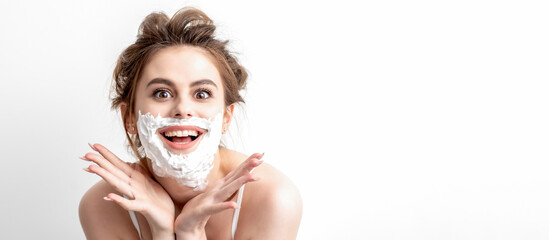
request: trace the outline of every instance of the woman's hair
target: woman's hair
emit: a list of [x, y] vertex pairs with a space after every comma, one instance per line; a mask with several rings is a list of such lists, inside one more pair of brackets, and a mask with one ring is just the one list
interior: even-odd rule
[[228, 42], [217, 39], [214, 34], [216, 27], [208, 16], [200, 10], [192, 8], [183, 8], [175, 13], [171, 20], [165, 13], [150, 13], [140, 25], [136, 41], [122, 52], [118, 59], [113, 75], [112, 109], [117, 109], [124, 103], [126, 107], [122, 113], [123, 124], [130, 147], [143, 164], [147, 166], [142, 153], [142, 146], [137, 135], [129, 136], [126, 119], [133, 117], [136, 90], [141, 73], [148, 61], [155, 53], [164, 48], [174, 46], [192, 46], [199, 47], [207, 51], [212, 56], [223, 81], [225, 106], [244, 101], [239, 91], [245, 88], [247, 76], [247, 72], [227, 49]]

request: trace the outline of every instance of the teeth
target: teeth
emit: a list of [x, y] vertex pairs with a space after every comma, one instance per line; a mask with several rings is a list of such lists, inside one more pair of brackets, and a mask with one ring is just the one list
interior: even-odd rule
[[194, 137], [198, 136], [198, 132], [193, 130], [177, 130], [179, 131], [175, 131], [165, 132], [164, 135], [168, 137], [181, 137], [194, 136]]

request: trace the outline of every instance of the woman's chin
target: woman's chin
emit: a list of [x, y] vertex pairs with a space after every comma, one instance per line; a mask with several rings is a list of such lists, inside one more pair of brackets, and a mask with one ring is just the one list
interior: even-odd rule
[[164, 188], [168, 193], [172, 199], [176, 204], [180, 203], [184, 203], [188, 201], [199, 194], [203, 192], [204, 191], [195, 191], [193, 187], [189, 187], [178, 183], [176, 179], [171, 177], [157, 177], [157, 179]]

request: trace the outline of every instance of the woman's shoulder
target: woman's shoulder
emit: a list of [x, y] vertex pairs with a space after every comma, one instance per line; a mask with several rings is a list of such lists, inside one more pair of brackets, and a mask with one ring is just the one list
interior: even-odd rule
[[[244, 234], [254, 238], [267, 239], [295, 239], [302, 215], [302, 200], [298, 189], [292, 181], [279, 170], [267, 163], [263, 163], [254, 170], [253, 174], [259, 178], [259, 181], [246, 184], [244, 192], [241, 212], [238, 226], [240, 234]], [[239, 235], [241, 238], [246, 236]], [[258, 229], [257, 226], [263, 226]], [[287, 234], [287, 236], [282, 235]]]
[[129, 236], [133, 236], [138, 238], [137, 233], [131, 221], [128, 212], [112, 201], [107, 201], [103, 199], [107, 194], [116, 192], [109, 184], [102, 180], [93, 186], [85, 193], [80, 202], [79, 209], [79, 215], [81, 224], [87, 239], [101, 239], [112, 238], [113, 235], [125, 239]]
[[[279, 170], [269, 164], [269, 159], [253, 170], [253, 174], [261, 179], [258, 181], [246, 184], [246, 192], [251, 192], [259, 194], [261, 195], [257, 196], [252, 199], [259, 199], [273, 201], [273, 203], [279, 203], [294, 204], [298, 203], [301, 204], [301, 198], [298, 189], [290, 179]], [[232, 163], [231, 165], [233, 169], [246, 160], [249, 156], [233, 150], [223, 149], [223, 154], [229, 158]], [[264, 160], [269, 157], [264, 157], [263, 160]]]
[[[284, 191], [289, 191], [286, 193], [292, 195], [290, 196], [300, 197], [297, 188], [290, 179], [279, 170], [272, 166], [273, 165], [268, 164], [269, 160], [268, 160], [253, 170], [253, 174], [260, 178], [260, 181], [255, 182], [251, 184], [247, 184], [246, 186], [250, 185], [256, 185], [257, 190], [261, 190], [266, 191], [265, 193], [272, 197], [273, 194], [269, 194], [265, 188], [265, 187], [269, 187], [269, 193], [275, 190]], [[231, 162], [228, 166], [230, 171], [234, 169], [239, 165], [249, 158], [249, 156], [234, 150], [223, 148], [221, 150], [223, 155]], [[264, 161], [269, 156], [263, 158]]]
[[298, 189], [292, 181], [278, 169], [267, 163], [264, 163], [254, 170], [253, 174], [259, 177], [259, 181], [254, 182], [247, 184], [245, 194], [248, 194], [247, 200], [250, 205], [269, 209], [263, 209], [263, 211], [275, 210], [275, 213], [291, 214], [284, 217], [289, 217], [298, 211], [300, 217], [302, 204], [301, 196]]

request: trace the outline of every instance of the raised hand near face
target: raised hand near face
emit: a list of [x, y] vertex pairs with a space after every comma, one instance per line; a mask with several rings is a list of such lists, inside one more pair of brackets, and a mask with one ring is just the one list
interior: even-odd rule
[[99, 144], [89, 145], [94, 150], [100, 154], [88, 153], [81, 159], [95, 163], [84, 169], [91, 173], [97, 174], [113, 187], [116, 191], [127, 197], [124, 197], [116, 193], [109, 193], [105, 198], [105, 200], [113, 201], [128, 211], [132, 211], [139, 212], [144, 215], [151, 228], [152, 235], [156, 238], [168, 239], [173, 238], [174, 208], [173, 202], [167, 192], [163, 189], [161, 185], [154, 181], [147, 171], [139, 164], [134, 163], [130, 164], [121, 160], [106, 148]]
[[228, 209], [235, 209], [241, 207], [235, 202], [229, 199], [245, 184], [259, 179], [251, 173], [253, 169], [262, 163], [263, 154], [255, 153], [226, 176], [218, 181], [209, 189], [205, 192], [198, 195], [186, 203], [175, 222], [175, 232], [178, 239], [206, 239], [204, 228], [211, 215], [215, 214]]

